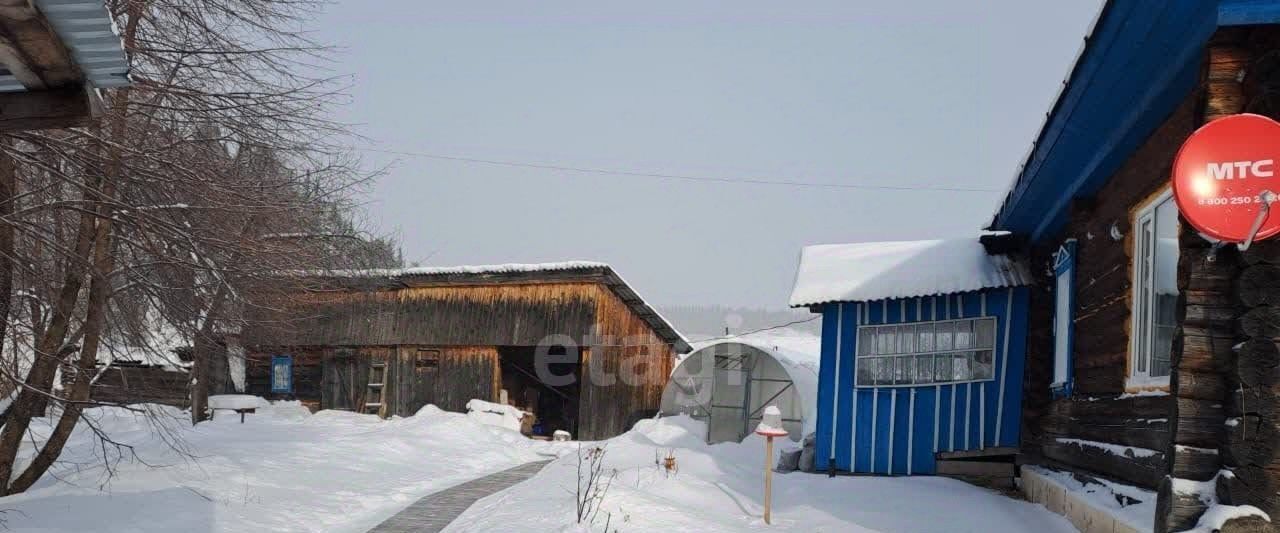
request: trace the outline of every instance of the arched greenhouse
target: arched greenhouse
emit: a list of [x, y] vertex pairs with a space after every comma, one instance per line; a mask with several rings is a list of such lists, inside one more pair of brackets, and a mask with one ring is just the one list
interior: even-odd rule
[[781, 410], [784, 426], [792, 440], [800, 440], [804, 435], [813, 431], [814, 404], [817, 398], [817, 373], [818, 349], [816, 341], [811, 349], [799, 349], [791, 343], [787, 346], [779, 346], [768, 339], [755, 340], [735, 339], [702, 346], [684, 358], [674, 370], [663, 392], [661, 410], [663, 415], [685, 414], [707, 423], [708, 433], [705, 437], [708, 443], [739, 442], [754, 430], [766, 406], [775, 405]]

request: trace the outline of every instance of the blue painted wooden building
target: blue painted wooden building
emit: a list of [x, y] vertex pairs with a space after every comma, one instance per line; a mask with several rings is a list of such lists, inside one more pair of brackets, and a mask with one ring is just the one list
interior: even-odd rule
[[1029, 274], [1024, 266], [1004, 256], [988, 254], [978, 237], [967, 239], [812, 246], [804, 248], [790, 304], [822, 314], [822, 347], [817, 406], [815, 465], [817, 469], [888, 475], [935, 474], [937, 453], [1017, 447], [1019, 439], [1020, 409], [1025, 351]]

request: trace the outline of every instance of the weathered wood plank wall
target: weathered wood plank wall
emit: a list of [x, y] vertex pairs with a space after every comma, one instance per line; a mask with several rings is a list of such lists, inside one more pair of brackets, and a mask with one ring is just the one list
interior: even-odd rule
[[395, 290], [328, 292], [295, 297], [293, 302], [298, 316], [281, 326], [269, 328], [258, 326], [248, 334], [247, 344], [281, 346], [300, 345], [350, 346], [428, 345], [499, 346], [506, 345], [533, 346], [552, 334], [569, 335], [580, 341], [594, 323], [599, 283], [576, 283], [413, 287]]
[[447, 411], [464, 412], [470, 398], [496, 402], [497, 392], [496, 384], [500, 378], [498, 367], [498, 353], [496, 347], [442, 346], [400, 346], [394, 364], [389, 366], [389, 383], [394, 383], [396, 391], [390, 414], [411, 416], [428, 403]]
[[[321, 392], [324, 384], [322, 365], [326, 348], [317, 346], [292, 346], [278, 349], [256, 347], [246, 351], [246, 393], [274, 400], [298, 400], [313, 410], [320, 409]], [[293, 393], [284, 394], [271, 392], [270, 374], [271, 358], [276, 355], [290, 355], [293, 359]]]
[[579, 439], [590, 440], [606, 438], [625, 432], [636, 420], [656, 414], [660, 406], [662, 391], [674, 365], [674, 348], [655, 336], [652, 329], [615, 294], [604, 286], [596, 286], [595, 330], [598, 334], [591, 346], [583, 351], [583, 383], [580, 395]]
[[[93, 401], [114, 404], [156, 403], [184, 408], [189, 407], [188, 373], [184, 371], [172, 371], [162, 367], [113, 364], [92, 385], [90, 397]], [[69, 383], [70, 375], [63, 374], [64, 385]]]
[[[295, 397], [324, 408], [359, 408], [369, 399], [350, 396], [365, 391], [358, 381], [368, 379], [367, 360], [386, 360], [387, 381], [381, 415], [411, 415], [428, 402], [450, 411], [464, 411], [467, 400], [474, 398], [496, 401], [502, 383], [498, 347], [534, 347], [554, 338], [569, 339], [581, 346], [582, 365], [595, 364], [596, 374], [584, 370], [576, 413], [581, 438], [608, 438], [626, 430], [634, 420], [657, 413], [664, 384], [674, 363], [673, 339], [661, 340], [654, 322], [662, 324], [628, 288], [613, 286], [605, 274], [590, 274], [587, 281], [569, 278], [567, 273], [550, 273], [551, 280], [508, 280], [492, 284], [468, 284], [460, 279], [399, 280], [396, 284], [377, 284], [289, 297], [287, 301], [294, 314], [272, 322], [284, 327], [255, 327], [244, 334], [246, 346], [251, 346], [249, 389], [266, 394], [270, 354], [288, 353], [295, 356]], [[355, 367], [337, 357], [345, 350], [374, 348], [392, 351], [357, 354]], [[666, 335], [679, 339], [668, 327]]]

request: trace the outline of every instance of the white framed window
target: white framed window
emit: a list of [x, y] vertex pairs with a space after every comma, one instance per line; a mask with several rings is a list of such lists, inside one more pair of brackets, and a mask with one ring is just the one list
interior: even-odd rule
[[1177, 266], [1179, 254], [1178, 235], [1179, 231], [1178, 212], [1170, 190], [1166, 190], [1136, 212], [1133, 229], [1134, 241], [1132, 298], [1133, 302], [1128, 386], [1133, 387], [1167, 386], [1169, 381], [1173, 336], [1177, 326], [1175, 317], [1178, 294], [1177, 281]]
[[859, 326], [857, 334], [857, 386], [880, 387], [906, 386], [991, 380], [993, 376], [993, 366], [996, 331], [995, 317], [976, 318], [875, 326]]
[[1074, 306], [1074, 274], [1077, 244], [1076, 239], [1069, 239], [1062, 244], [1054, 255], [1054, 266], [1055, 282], [1054, 295], [1055, 299], [1054, 316], [1054, 372], [1051, 388], [1056, 396], [1069, 396], [1071, 392]]

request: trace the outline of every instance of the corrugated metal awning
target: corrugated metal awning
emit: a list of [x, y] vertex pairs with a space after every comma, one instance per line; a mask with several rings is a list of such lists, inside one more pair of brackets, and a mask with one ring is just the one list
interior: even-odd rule
[[[70, 54], [89, 85], [98, 88], [117, 88], [130, 84], [129, 72], [130, 68], [118, 31], [103, 1], [99, 0], [32, 0], [35, 7], [43, 14]], [[15, 92], [29, 90], [9, 71], [0, 67], [0, 92]]]

